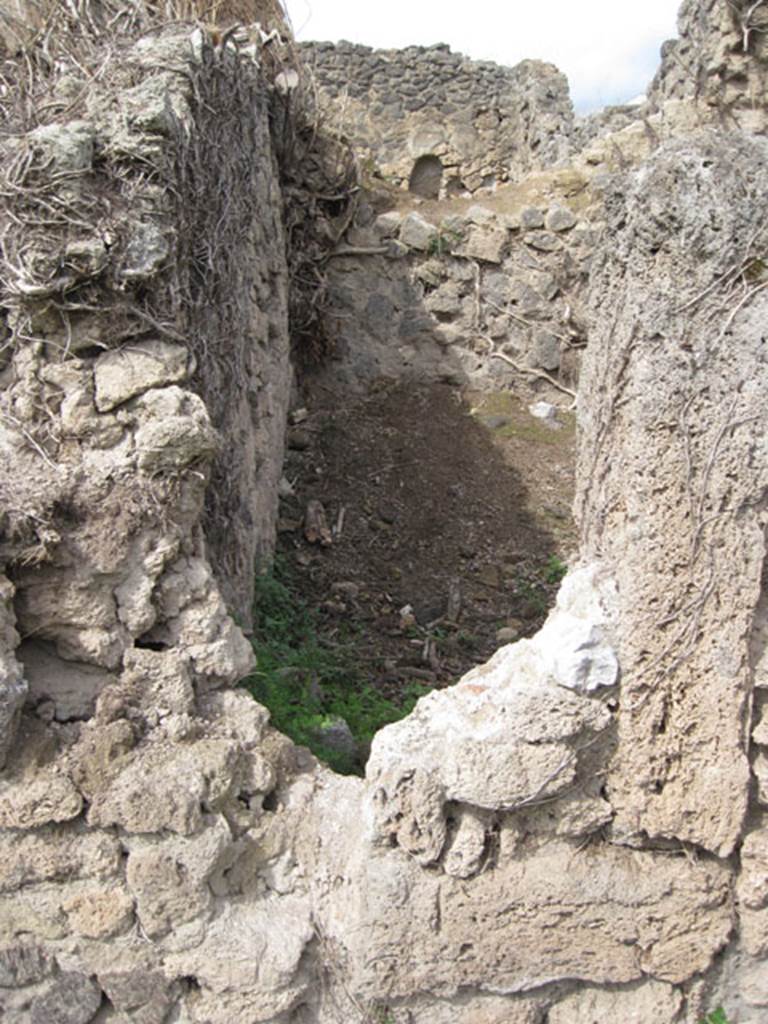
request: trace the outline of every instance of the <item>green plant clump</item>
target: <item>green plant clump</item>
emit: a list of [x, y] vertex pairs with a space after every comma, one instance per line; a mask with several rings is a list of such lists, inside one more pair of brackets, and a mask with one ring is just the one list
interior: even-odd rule
[[704, 1018], [699, 1024], [730, 1024], [723, 1008], [719, 1007]]
[[442, 229], [430, 238], [427, 248], [427, 255], [431, 257], [436, 256], [440, 257], [446, 254], [450, 254], [454, 246], [461, 242], [463, 238], [463, 231], [455, 229]]
[[568, 567], [558, 556], [553, 554], [548, 559], [544, 568], [544, 577], [546, 582], [552, 585], [559, 584], [567, 573]]
[[[285, 564], [278, 561], [271, 573], [258, 576], [255, 585], [253, 645], [257, 661], [256, 669], [243, 685], [270, 711], [272, 724], [299, 745], [308, 747], [317, 757], [342, 774], [361, 774], [373, 736], [382, 727], [405, 717], [428, 688], [417, 684], [408, 687], [401, 705], [386, 698], [364, 679], [355, 658], [354, 637], [326, 639], [319, 634], [317, 613], [302, 600]], [[337, 718], [345, 719], [357, 744], [358, 754], [323, 743], [323, 731]]]

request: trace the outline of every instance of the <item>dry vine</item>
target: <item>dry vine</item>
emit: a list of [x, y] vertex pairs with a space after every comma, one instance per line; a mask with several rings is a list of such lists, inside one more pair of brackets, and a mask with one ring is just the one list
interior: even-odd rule
[[765, 32], [766, 21], [758, 16], [759, 9], [763, 7], [765, 0], [751, 0], [736, 2], [736, 0], [728, 0], [729, 5], [735, 13], [742, 36], [742, 46], [744, 54], [748, 52], [752, 34], [756, 32]]
[[[253, 347], [243, 335], [252, 321], [253, 277], [265, 224], [271, 219], [279, 241], [281, 216], [286, 227], [291, 319], [296, 344], [317, 357], [331, 346], [322, 333], [326, 263], [353, 214], [358, 174], [349, 146], [324, 131], [311, 78], [302, 67], [279, 0], [27, 0], [23, 20], [0, 8], [0, 193], [0, 368], [17, 348], [43, 342], [51, 359], [82, 355], [83, 324], [98, 326], [86, 355], [152, 334], [188, 345], [198, 366], [195, 381], [216, 426], [227, 435], [238, 396], [248, 391], [253, 372], [244, 354]], [[192, 116], [176, 118], [163, 138], [138, 131], [136, 147], [126, 153], [101, 140], [97, 159], [81, 170], [57, 171], [45, 141], [35, 130], [89, 116], [88, 100], [98, 95], [100, 108], [108, 110], [125, 90], [143, 85], [147, 70], [122, 58], [140, 36], [148, 41], [187, 31], [191, 41], [196, 26], [200, 45], [196, 59], [156, 67], [187, 102]], [[174, 241], [167, 260], [151, 277], [130, 285], [119, 271], [135, 220], [149, 220]], [[225, 530], [242, 499], [227, 456], [219, 459], [209, 493], [208, 529]], [[267, 209], [259, 208], [254, 175], [269, 173], [253, 155], [271, 148], [277, 157], [283, 191]], [[280, 302], [267, 281], [257, 301], [262, 312], [273, 319]], [[53, 461], [44, 438], [34, 437], [27, 442]], [[259, 134], [269, 122], [272, 142]], [[237, 22], [260, 23], [245, 31]]]

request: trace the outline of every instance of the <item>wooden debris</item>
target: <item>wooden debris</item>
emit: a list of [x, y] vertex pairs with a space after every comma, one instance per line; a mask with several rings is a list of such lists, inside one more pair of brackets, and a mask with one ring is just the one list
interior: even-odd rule
[[319, 544], [324, 547], [330, 546], [332, 542], [332, 535], [327, 520], [325, 510], [321, 502], [313, 499], [308, 502], [304, 518], [304, 536], [309, 544]]
[[459, 577], [454, 577], [449, 581], [447, 603], [445, 617], [448, 622], [457, 623], [460, 614], [462, 601], [461, 594], [461, 585]]
[[301, 520], [293, 519], [285, 517], [278, 517], [276, 529], [278, 533], [290, 533], [298, 531], [302, 525]]
[[341, 536], [343, 529], [346, 512], [346, 509], [343, 505], [339, 510], [336, 523], [333, 529], [333, 536], [337, 539]]

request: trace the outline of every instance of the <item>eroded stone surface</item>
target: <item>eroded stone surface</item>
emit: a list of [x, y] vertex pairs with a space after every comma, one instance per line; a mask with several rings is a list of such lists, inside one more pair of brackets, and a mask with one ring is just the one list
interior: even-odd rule
[[[205, 825], [198, 836], [159, 844], [138, 845], [133, 848], [128, 859], [126, 878], [130, 893], [136, 899], [138, 919], [149, 938], [156, 938], [207, 912], [212, 903], [212, 896], [206, 882], [231, 842], [231, 832], [223, 819], [216, 819]], [[155, 828], [146, 831], [159, 831]]]
[[94, 363], [95, 401], [98, 412], [108, 412], [133, 397], [153, 388], [165, 386], [183, 381], [188, 374], [190, 360], [189, 353], [183, 346], [155, 339], [143, 339], [140, 343], [102, 354]]
[[365, 943], [358, 960], [359, 986], [377, 999], [401, 997], [420, 989], [447, 996], [462, 988], [482, 987], [491, 973], [496, 991], [523, 992], [557, 979], [576, 978], [598, 984], [634, 981], [647, 974], [674, 984], [708, 967], [729, 936], [731, 925], [727, 869], [718, 865], [700, 865], [693, 873], [686, 862], [668, 859], [666, 864], [653, 855], [598, 845], [582, 857], [571, 844], [554, 841], [541, 848], [510, 855], [503, 841], [495, 868], [468, 882], [424, 873], [416, 866], [382, 852], [366, 861], [359, 913]]
[[[610, 614], [603, 603], [614, 599], [610, 580], [597, 585], [595, 567], [579, 569], [563, 582], [557, 607], [543, 629], [534, 638], [503, 648], [485, 665], [470, 671], [454, 689], [433, 692], [420, 700], [412, 716], [381, 731], [374, 740], [366, 775], [372, 788], [376, 832], [382, 842], [395, 843], [425, 865], [438, 861], [447, 839], [446, 806], [451, 802], [491, 811], [511, 811], [528, 807], [581, 787], [580, 759], [600, 741], [606, 744], [613, 717], [601, 701], [569, 691], [590, 691], [602, 685], [612, 686], [617, 680], [618, 665], [603, 632]], [[452, 840], [471, 847], [478, 844], [468, 837]], [[478, 864], [479, 851], [468, 856]], [[453, 865], [459, 875], [466, 868]]]
[[53, 771], [41, 771], [34, 776], [0, 781], [0, 828], [13, 828], [28, 829], [51, 823], [66, 821], [78, 817], [83, 805], [82, 797], [68, 778]]
[[15, 627], [15, 616], [12, 603], [14, 588], [4, 574], [0, 574], [0, 770], [2, 769], [15, 738], [18, 727], [21, 709], [28, 693], [28, 684], [22, 675], [22, 669], [15, 655], [19, 642], [19, 637]]
[[86, 975], [72, 972], [60, 974], [40, 995], [33, 998], [30, 1009], [30, 1024], [47, 1024], [54, 1020], [63, 1024], [88, 1024], [93, 1018], [101, 1002], [102, 994], [98, 985]]
[[399, 232], [400, 241], [411, 249], [426, 251], [437, 236], [437, 228], [428, 222], [416, 212], [408, 214], [402, 221]]
[[[578, 507], [585, 551], [608, 562], [617, 580], [623, 674], [618, 746], [608, 785], [621, 832], [677, 837], [725, 856], [733, 849], [742, 827], [748, 799], [749, 771], [743, 740], [750, 673], [747, 638], [759, 595], [764, 553], [764, 515], [756, 501], [765, 474], [764, 443], [757, 395], [765, 373], [760, 332], [764, 303], [761, 293], [743, 308], [728, 286], [716, 297], [709, 286], [751, 242], [756, 208], [763, 204], [766, 153], [762, 141], [705, 134], [664, 148], [614, 199], [614, 215], [626, 223], [613, 248], [595, 271], [594, 340], [587, 353], [583, 386], [591, 401], [583, 404]], [[731, 187], [734, 158], [744, 170], [750, 185], [743, 190]], [[648, 295], [648, 273], [658, 282], [651, 300]], [[702, 387], [702, 373], [715, 382]]]
[[117, 874], [120, 863], [120, 845], [111, 834], [69, 829], [59, 826], [49, 826], [30, 833], [24, 832], [6, 831], [0, 834], [0, 892], [16, 893], [21, 887], [43, 882], [59, 882], [79, 878], [107, 879]]
[[675, 1022], [683, 1001], [682, 995], [666, 983], [650, 982], [637, 988], [621, 990], [581, 990], [558, 1003], [549, 1011], [548, 1024], [599, 1024], [613, 1020], [628, 1024], [647, 1024], [652, 1021]]
[[17, 655], [23, 665], [31, 696], [36, 701], [53, 701], [55, 718], [64, 721], [77, 718], [86, 718], [93, 712], [98, 695], [106, 686], [115, 681], [115, 676], [99, 667], [80, 662], [65, 661], [57, 655], [50, 645], [41, 642], [27, 641], [18, 648]]

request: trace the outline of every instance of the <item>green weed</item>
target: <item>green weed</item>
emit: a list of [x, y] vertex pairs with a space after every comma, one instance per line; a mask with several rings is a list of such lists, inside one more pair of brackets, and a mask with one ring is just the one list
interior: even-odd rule
[[517, 585], [517, 593], [530, 607], [533, 614], [537, 616], [542, 616], [549, 610], [550, 604], [550, 599], [545, 589], [541, 586], [526, 580], [521, 580]]
[[390, 1010], [387, 1006], [379, 1006], [373, 1008], [370, 1012], [370, 1018], [371, 1024], [394, 1024], [394, 1018]]
[[463, 238], [463, 231], [456, 229], [440, 229], [430, 240], [426, 250], [428, 256], [441, 256], [445, 254], [450, 254], [455, 246], [461, 242]]
[[[317, 615], [300, 597], [297, 586], [284, 564], [277, 562], [273, 572], [258, 577], [255, 584], [253, 645], [257, 661], [256, 669], [243, 685], [269, 710], [273, 725], [300, 745], [308, 747], [318, 757], [341, 774], [361, 774], [365, 755], [376, 732], [385, 725], [396, 721], [409, 714], [419, 697], [430, 690], [414, 683], [406, 689], [402, 703], [398, 704], [384, 697], [364, 679], [355, 658], [354, 637], [329, 642], [319, 634]], [[322, 744], [322, 729], [336, 716], [347, 722], [362, 754], [358, 757]]]
[[546, 582], [552, 585], [559, 584], [567, 573], [568, 569], [567, 565], [554, 554], [550, 556], [545, 565], [543, 574]]
[[719, 1007], [704, 1018], [699, 1024], [729, 1024], [726, 1014], [723, 1008]]
[[742, 272], [748, 282], [753, 283], [764, 281], [768, 275], [768, 266], [764, 260], [759, 258], [754, 258], [745, 266]]

